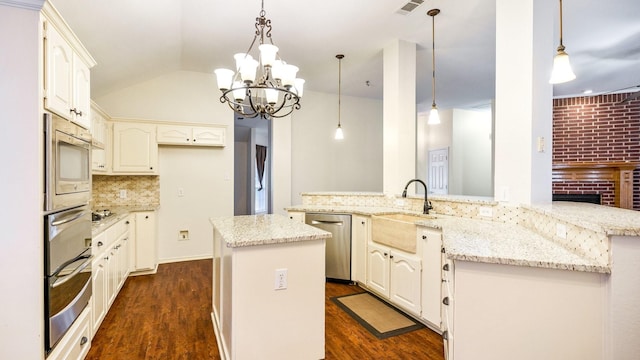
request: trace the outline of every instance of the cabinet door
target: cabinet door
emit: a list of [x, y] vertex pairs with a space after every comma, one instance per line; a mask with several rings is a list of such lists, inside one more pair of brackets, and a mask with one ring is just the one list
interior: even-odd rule
[[104, 148], [105, 143], [106, 139], [106, 121], [100, 113], [92, 108], [91, 113], [91, 124], [92, 144], [96, 147], [100, 148]]
[[434, 231], [423, 228], [419, 228], [418, 233], [419, 237], [418, 241], [422, 241], [422, 257], [423, 261], [422, 284], [422, 318], [439, 328], [441, 327], [441, 287], [442, 283], [441, 246], [442, 248], [441, 233], [438, 231]]
[[194, 145], [207, 146], [225, 146], [225, 137], [226, 129], [221, 127], [193, 127], [192, 132], [193, 136], [192, 141]]
[[418, 257], [392, 250], [390, 256], [390, 278], [389, 282], [390, 294], [389, 298], [395, 304], [401, 307], [407, 311], [416, 315], [420, 315], [421, 309], [421, 261]]
[[107, 250], [105, 258], [106, 268], [106, 286], [107, 308], [111, 306], [117, 294], [117, 281], [118, 267], [115, 247], [115, 243]]
[[136, 212], [136, 270], [151, 270], [155, 269], [157, 263], [156, 244], [156, 227], [155, 212]]
[[49, 110], [67, 119], [72, 119], [72, 113], [70, 112], [72, 101], [72, 77], [73, 51], [66, 41], [51, 24], [48, 24], [46, 35], [46, 54], [45, 65], [46, 81], [45, 86], [46, 90], [44, 106]]
[[193, 141], [191, 127], [184, 126], [170, 125], [157, 125], [157, 142], [160, 144], [171, 144], [184, 145], [191, 144]]
[[131, 213], [127, 219], [128, 233], [129, 235], [127, 240], [129, 244], [128, 253], [128, 268], [127, 272], [129, 273], [136, 270], [136, 213]]
[[149, 124], [121, 123], [113, 123], [113, 173], [126, 173], [157, 174], [157, 165], [158, 151], [157, 147], [155, 125]]
[[106, 294], [107, 265], [103, 255], [93, 261], [92, 266], [92, 319], [93, 329], [92, 334], [96, 334], [106, 314], [108, 304]]
[[303, 212], [294, 211], [290, 211], [289, 210], [288, 215], [291, 220], [297, 221], [295, 222], [305, 223], [305, 213]]
[[107, 171], [106, 166], [106, 154], [105, 149], [93, 148], [92, 151], [92, 172], [95, 173], [104, 173]]
[[367, 255], [367, 244], [370, 240], [370, 217], [354, 215], [352, 217], [352, 279], [357, 282], [364, 284], [366, 284], [366, 275], [367, 269], [366, 265]]
[[389, 296], [389, 249], [383, 246], [378, 245], [374, 243], [368, 243], [368, 261], [367, 284], [368, 288], [388, 298]]
[[78, 55], [74, 54], [73, 61], [73, 77], [72, 90], [73, 94], [72, 109], [73, 114], [72, 121], [88, 129], [91, 127], [91, 120], [90, 87], [90, 69], [82, 61]]

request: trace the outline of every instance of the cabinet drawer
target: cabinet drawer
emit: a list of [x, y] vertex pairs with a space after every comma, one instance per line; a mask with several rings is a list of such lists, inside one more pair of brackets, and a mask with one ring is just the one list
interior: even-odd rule
[[47, 360], [77, 360], [84, 359], [90, 349], [91, 343], [91, 307], [87, 306], [80, 315], [66, 334], [47, 358]]

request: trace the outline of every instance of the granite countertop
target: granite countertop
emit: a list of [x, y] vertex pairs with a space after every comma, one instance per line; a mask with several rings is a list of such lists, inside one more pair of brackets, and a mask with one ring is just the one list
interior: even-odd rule
[[[570, 251], [558, 243], [522, 226], [493, 221], [434, 214], [436, 218], [427, 218], [417, 221], [416, 224], [441, 230], [443, 235], [443, 243], [447, 257], [451, 259], [520, 266], [526, 266], [591, 272], [610, 273], [610, 267], [608, 263], [600, 261]], [[346, 213], [365, 215], [381, 215], [395, 213], [402, 213], [420, 215], [392, 208], [309, 205], [300, 205], [286, 208], [290, 211]]]
[[273, 244], [291, 243], [305, 241], [326, 239], [331, 237], [331, 233], [311, 226], [294, 221], [284, 216], [270, 214], [267, 215], [229, 216], [225, 217], [211, 218], [210, 222], [221, 235], [227, 246], [231, 248]]
[[437, 215], [436, 219], [428, 219], [417, 221], [417, 225], [426, 226], [442, 230], [443, 243], [448, 259], [522, 266], [526, 266], [590, 272], [610, 273], [610, 267], [608, 263], [587, 257], [570, 251], [561, 245], [519, 225], [492, 222], [487, 220], [478, 220], [458, 217]]
[[111, 211], [112, 215], [104, 218], [101, 220], [92, 222], [92, 236], [96, 236], [111, 226], [127, 216], [132, 212], [145, 211], [154, 211], [158, 209], [159, 205], [133, 205], [131, 206], [122, 206], [110, 207], [106, 206], [93, 209], [93, 211], [99, 211], [103, 209], [107, 209]]

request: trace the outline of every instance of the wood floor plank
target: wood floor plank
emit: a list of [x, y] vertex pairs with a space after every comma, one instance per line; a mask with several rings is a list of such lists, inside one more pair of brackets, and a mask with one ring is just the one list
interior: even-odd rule
[[[220, 359], [211, 321], [212, 271], [211, 259], [159, 265], [157, 274], [129, 277], [93, 340], [86, 360], [156, 360], [181, 360]], [[374, 336], [330, 300], [334, 296], [345, 295], [364, 291], [357, 286], [332, 283], [327, 283], [325, 294], [326, 313], [325, 324], [325, 360], [374, 359], [444, 360], [441, 336], [426, 328], [381, 340]]]

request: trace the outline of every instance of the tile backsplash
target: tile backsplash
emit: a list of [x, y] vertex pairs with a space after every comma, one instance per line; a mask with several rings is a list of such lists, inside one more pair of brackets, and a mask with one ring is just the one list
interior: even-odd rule
[[[158, 206], [160, 203], [160, 187], [159, 176], [118, 176], [94, 175], [92, 179], [93, 183], [92, 190], [92, 198], [93, 208], [120, 206], [130, 206], [149, 205]], [[122, 190], [127, 193], [123, 199], [120, 195]]]

